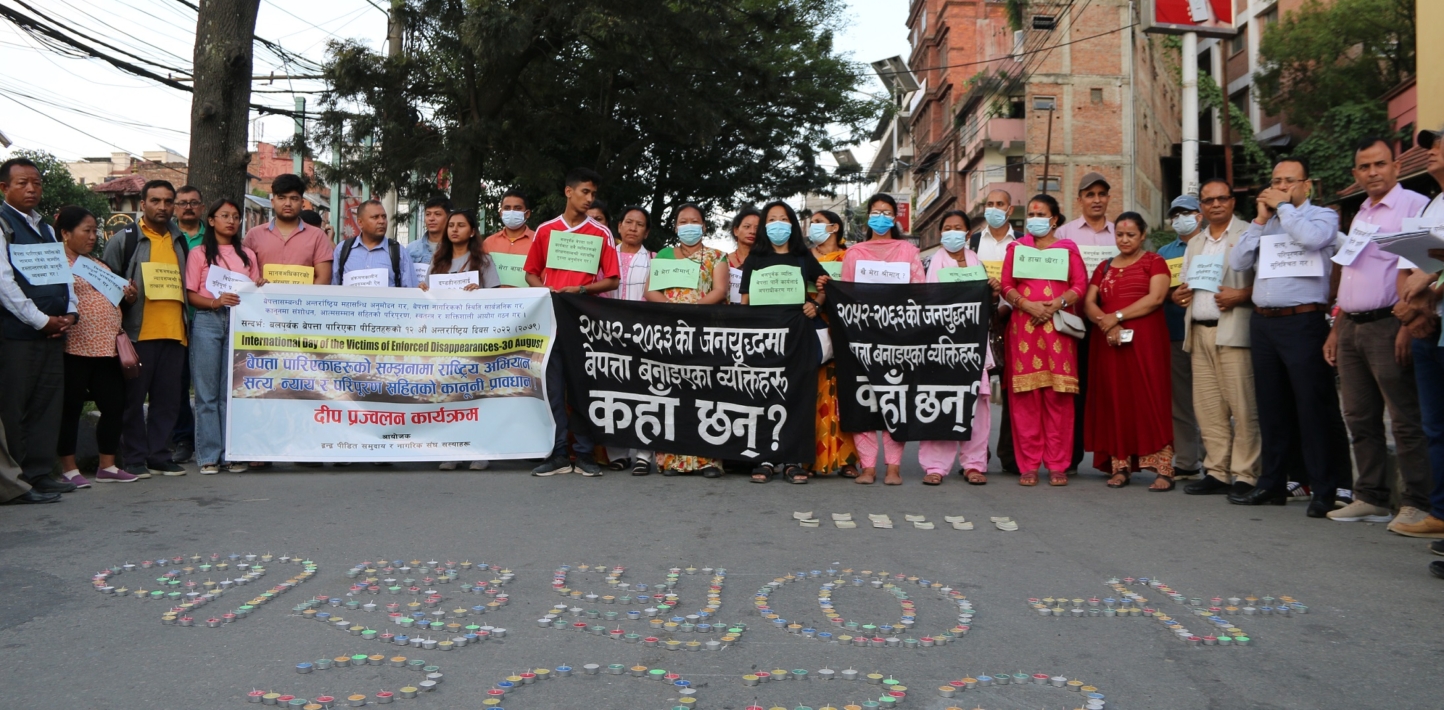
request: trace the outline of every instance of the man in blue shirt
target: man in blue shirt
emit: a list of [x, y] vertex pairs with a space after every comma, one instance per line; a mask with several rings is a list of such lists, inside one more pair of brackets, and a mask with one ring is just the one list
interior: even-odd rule
[[417, 278], [411, 262], [402, 252], [402, 248], [396, 241], [386, 237], [388, 218], [384, 207], [379, 200], [370, 200], [361, 204], [356, 211], [361, 235], [338, 244], [334, 251], [332, 284], [346, 285], [345, 277], [348, 273], [366, 270], [379, 269], [384, 270], [384, 280], [387, 287], [417, 288]]
[[431, 263], [435, 251], [445, 238], [447, 219], [453, 208], [449, 199], [443, 196], [432, 198], [425, 203], [422, 217], [423, 235], [406, 246], [411, 263], [424, 264]]
[[1257, 198], [1258, 214], [1229, 255], [1229, 266], [1236, 271], [1258, 267], [1252, 298], [1255, 308], [1250, 323], [1251, 353], [1262, 445], [1262, 474], [1252, 492], [1229, 494], [1229, 502], [1242, 505], [1285, 505], [1290, 470], [1303, 467], [1313, 492], [1307, 516], [1323, 519], [1333, 508], [1338, 489], [1352, 486], [1349, 440], [1342, 420], [1333, 372], [1322, 351], [1331, 329], [1327, 319], [1331, 268], [1338, 235], [1338, 213], [1309, 203], [1310, 185], [1306, 163], [1297, 158], [1285, 158], [1275, 164], [1270, 185]]
[[[1171, 351], [1172, 409], [1176, 476], [1198, 475], [1202, 456], [1201, 436], [1194, 411], [1192, 355], [1184, 350], [1186, 308], [1178, 305], [1170, 298], [1164, 301], [1163, 308], [1170, 338]], [[1166, 260], [1183, 258], [1189, 241], [1203, 231], [1199, 199], [1192, 195], [1181, 195], [1173, 200], [1168, 213], [1173, 230], [1179, 235], [1178, 239], [1158, 249], [1157, 253]]]

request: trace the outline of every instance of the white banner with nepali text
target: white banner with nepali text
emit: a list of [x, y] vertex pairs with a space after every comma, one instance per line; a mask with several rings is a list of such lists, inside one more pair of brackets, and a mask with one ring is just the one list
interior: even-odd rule
[[554, 427], [544, 386], [546, 365], [555, 329], [548, 290], [536, 288], [425, 292], [418, 289], [280, 285], [271, 284], [241, 295], [230, 316], [230, 380], [227, 392], [226, 459], [233, 461], [365, 462], [416, 461], [460, 461], [546, 457], [552, 450]]

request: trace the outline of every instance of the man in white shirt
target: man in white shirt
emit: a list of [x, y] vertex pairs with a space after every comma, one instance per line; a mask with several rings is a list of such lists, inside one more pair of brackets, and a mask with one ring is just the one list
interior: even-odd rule
[[[1009, 220], [1013, 209], [1010, 193], [1003, 190], [993, 190], [986, 197], [984, 215], [985, 225], [973, 235], [970, 241], [970, 247], [985, 264], [996, 262], [1001, 273], [1001, 264], [1006, 258], [1007, 248], [1016, 238]], [[1004, 472], [1017, 473], [1016, 458], [1013, 449], [1007, 392], [1009, 388], [1006, 368], [1000, 366], [995, 368], [1000, 380], [999, 386], [993, 388], [993, 402], [1000, 406], [1002, 420], [999, 434], [997, 455]], [[1005, 363], [1003, 338], [1009, 313], [1011, 309], [1005, 301], [999, 299], [990, 331], [997, 335], [993, 341], [995, 363]], [[1000, 286], [998, 279], [990, 278], [990, 283], [996, 291]]]

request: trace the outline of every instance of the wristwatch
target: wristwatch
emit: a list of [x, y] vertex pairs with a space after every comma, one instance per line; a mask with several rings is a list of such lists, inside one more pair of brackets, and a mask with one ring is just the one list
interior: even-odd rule
[[1124, 321], [1124, 316], [1121, 310], [1114, 313], [1115, 317], [1118, 322], [1121, 323]]

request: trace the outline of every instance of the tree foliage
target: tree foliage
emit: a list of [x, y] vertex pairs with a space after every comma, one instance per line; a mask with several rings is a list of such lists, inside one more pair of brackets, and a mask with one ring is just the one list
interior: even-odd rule
[[1263, 66], [1256, 79], [1261, 106], [1272, 115], [1282, 114], [1291, 123], [1307, 130], [1319, 124], [1331, 109], [1352, 103], [1377, 102], [1381, 96], [1415, 72], [1415, 0], [1334, 0], [1329, 3], [1309, 0], [1301, 7], [1270, 27], [1264, 34], [1258, 49]]
[[[833, 50], [833, 33], [842, 0], [442, 0], [403, 0], [407, 37], [402, 57], [385, 57], [357, 43], [333, 43], [326, 71], [331, 87], [322, 98], [321, 143], [348, 146], [340, 165], [330, 166], [327, 177], [371, 184], [377, 193], [396, 185], [404, 197], [424, 198], [434, 191], [437, 172], [449, 170], [453, 202], [470, 208], [510, 187], [520, 187], [538, 200], [534, 212], [553, 215], [560, 207], [561, 178], [571, 167], [588, 166], [603, 174], [603, 195], [612, 205], [647, 204], [656, 224], [682, 202], [696, 201], [727, 209], [739, 202], [827, 189], [840, 179], [817, 164], [817, 155], [858, 140], [880, 106], [857, 93], [865, 73]], [[843, 127], [838, 136], [829, 135], [829, 125]], [[375, 139], [373, 147], [359, 148], [367, 137]]]
[[76, 182], [63, 161], [46, 151], [35, 149], [18, 149], [13, 152], [13, 157], [27, 158], [37, 164], [42, 177], [42, 199], [36, 209], [38, 213], [48, 220], [52, 220], [61, 207], [67, 205], [77, 205], [85, 208], [95, 214], [102, 224], [110, 215], [109, 205], [106, 199]]
[[1329, 202], [1333, 195], [1353, 183], [1354, 148], [1358, 142], [1367, 137], [1381, 137], [1391, 141], [1398, 136], [1391, 125], [1386, 108], [1380, 101], [1348, 103], [1330, 108], [1315, 123], [1314, 131], [1294, 149], [1291, 155], [1306, 158], [1310, 166], [1310, 175], [1319, 185], [1320, 195], [1314, 199]]

